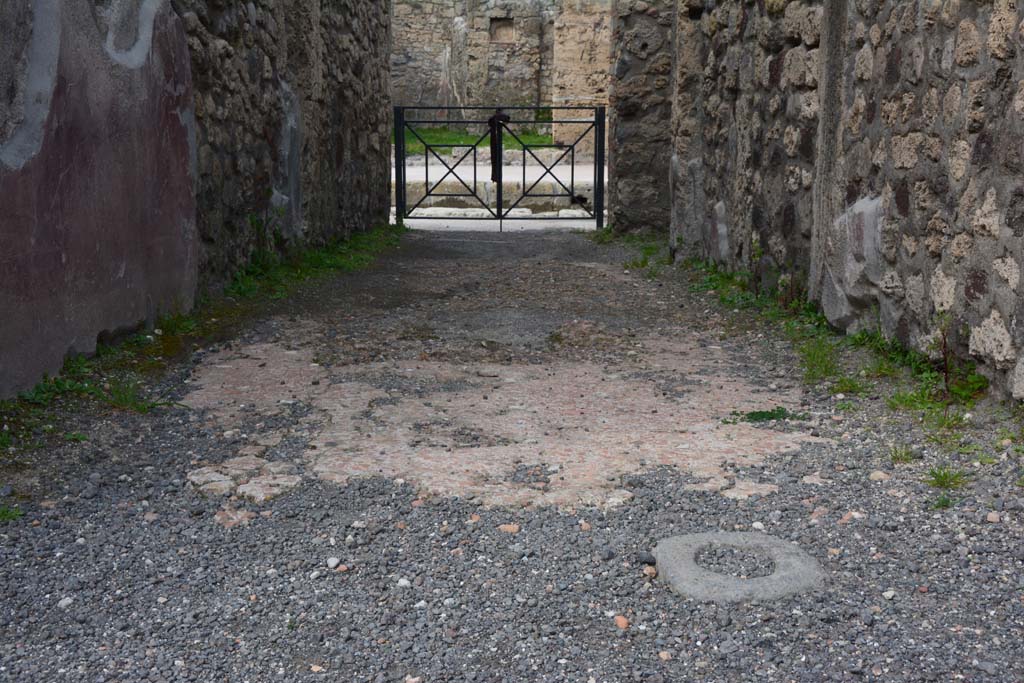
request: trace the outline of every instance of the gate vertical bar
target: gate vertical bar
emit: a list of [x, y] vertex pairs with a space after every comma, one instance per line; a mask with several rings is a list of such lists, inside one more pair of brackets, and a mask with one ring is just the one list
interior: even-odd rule
[[596, 218], [596, 229], [601, 231], [604, 227], [605, 213], [605, 169], [605, 145], [606, 107], [597, 107], [595, 114], [595, 168], [594, 203]]
[[398, 225], [404, 226], [404, 222], [406, 210], [406, 191], [405, 172], [406, 158], [405, 141], [405, 113], [403, 107], [395, 106], [394, 114], [395, 137], [394, 141], [395, 151], [395, 191], [396, 221]]
[[503, 232], [503, 220], [505, 216], [503, 204], [503, 132], [504, 124], [501, 119], [503, 113], [498, 109], [495, 116], [496, 126], [495, 134], [496, 136], [496, 148], [492, 148], [492, 161], [493, 177], [496, 183], [496, 190], [497, 208], [499, 219], [499, 232]]

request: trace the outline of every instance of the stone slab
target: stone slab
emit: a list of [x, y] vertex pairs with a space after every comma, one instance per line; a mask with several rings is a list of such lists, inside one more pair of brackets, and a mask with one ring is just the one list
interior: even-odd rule
[[[710, 532], [668, 538], [660, 541], [654, 551], [659, 575], [679, 594], [696, 600], [719, 603], [774, 600], [820, 588], [826, 577], [817, 561], [797, 546], [781, 539], [760, 533], [734, 532]], [[775, 562], [775, 571], [769, 576], [743, 579], [714, 572], [698, 565], [696, 559], [699, 552], [710, 545], [718, 545], [767, 554]]]

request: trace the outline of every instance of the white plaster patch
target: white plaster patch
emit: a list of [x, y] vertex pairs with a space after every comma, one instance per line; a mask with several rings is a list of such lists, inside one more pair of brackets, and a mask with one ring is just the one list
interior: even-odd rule
[[1018, 89], [1013, 99], [1013, 108], [1016, 114], [1020, 117], [1024, 117], [1024, 81], [1018, 81]]
[[25, 77], [24, 110], [23, 120], [14, 130], [6, 142], [0, 145], [0, 162], [10, 170], [18, 171], [32, 158], [38, 154], [42, 146], [46, 123], [49, 117], [53, 93], [56, 83], [62, 33], [61, 0], [34, 0], [32, 37], [27, 48], [27, 64]]
[[998, 197], [995, 188], [990, 188], [986, 193], [982, 205], [975, 213], [972, 223], [972, 227], [975, 233], [982, 234], [986, 234], [993, 237], [999, 237], [1001, 222], [1001, 217], [998, 205]]
[[949, 160], [949, 164], [950, 172], [954, 180], [961, 181], [967, 173], [971, 149], [969, 143], [965, 140], [961, 139], [954, 142], [950, 151]]
[[[115, 46], [115, 32], [116, 20], [111, 21], [106, 37], [105, 50], [112, 60], [124, 67], [132, 69], [138, 69], [146, 63], [152, 43], [155, 21], [157, 14], [167, 0], [144, 0], [138, 11], [138, 25], [136, 42], [126, 50], [118, 50]], [[122, 2], [111, 7], [112, 16], [130, 9], [128, 4]]]
[[1005, 258], [996, 259], [993, 264], [994, 269], [1008, 284], [1013, 291], [1017, 291], [1020, 279], [1020, 268], [1017, 262], [1011, 257], [1003, 257]]
[[1011, 383], [1010, 389], [1014, 399], [1024, 399], [1024, 358], [1020, 358], [1017, 363], [1010, 379]]
[[931, 280], [931, 298], [937, 312], [940, 313], [946, 312], [952, 309], [955, 302], [956, 282], [955, 278], [947, 276], [940, 267], [934, 271]]
[[1011, 339], [1001, 314], [994, 309], [989, 316], [978, 326], [971, 329], [969, 344], [969, 350], [972, 355], [992, 360], [999, 369], [1007, 369], [1016, 358], [1016, 353], [1013, 347]]

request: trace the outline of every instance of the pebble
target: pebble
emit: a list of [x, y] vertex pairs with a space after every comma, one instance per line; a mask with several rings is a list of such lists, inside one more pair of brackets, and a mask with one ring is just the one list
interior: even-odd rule
[[986, 516], [987, 522], [992, 523], [999, 523], [1001, 520], [1000, 514], [994, 511], [990, 511]]
[[69, 597], [64, 597], [57, 603], [57, 607], [61, 609], [66, 609], [70, 607], [73, 602], [73, 598]]
[[630, 625], [630, 621], [626, 617], [622, 615], [617, 615], [614, 619], [615, 626], [622, 630], [628, 629]]
[[509, 523], [503, 524], [498, 527], [499, 531], [509, 534], [518, 534], [520, 531], [520, 525], [515, 523]]
[[887, 481], [891, 479], [891, 475], [883, 471], [879, 470], [875, 470], [869, 474], [869, 479], [876, 482]]
[[396, 585], [400, 588], [406, 588], [411, 586], [411, 582], [405, 578], [399, 578]]
[[652, 553], [645, 551], [638, 551], [635, 555], [636, 561], [641, 564], [650, 565], [656, 565], [656, 559]]
[[619, 489], [612, 492], [606, 500], [606, 505], [610, 507], [615, 507], [623, 505], [634, 498], [634, 494], [628, 490]]
[[341, 563], [340, 558], [336, 557], [329, 557], [326, 563], [328, 568], [333, 570], [339, 567]]

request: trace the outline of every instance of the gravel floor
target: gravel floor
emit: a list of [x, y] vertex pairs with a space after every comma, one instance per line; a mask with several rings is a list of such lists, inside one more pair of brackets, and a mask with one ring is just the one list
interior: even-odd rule
[[[243, 412], [238, 436], [227, 436], [203, 412], [174, 407], [143, 416], [94, 410], [67, 416], [65, 428], [86, 433], [87, 442], [55, 445], [25, 469], [7, 470], [26, 515], [0, 527], [0, 681], [424, 681], [1024, 681], [1024, 490], [1015, 486], [1021, 463], [1001, 431], [1014, 425], [1000, 405], [978, 406], [965, 433], [994, 457], [945, 451], [929, 441], [915, 418], [886, 408], [887, 385], [841, 409], [826, 387], [809, 387], [801, 396], [806, 419], [767, 424], [777, 431], [805, 430], [822, 438], [754, 464], [726, 464], [735, 476], [779, 487], [774, 493], [734, 499], [716, 490], [694, 490], [695, 475], [670, 467], [650, 467], [612, 483], [632, 495], [622, 505], [507, 508], [456, 496], [423, 495], [416, 482], [367, 476], [339, 484], [313, 479], [264, 503], [236, 502], [253, 519], [228, 529], [213, 520], [226, 501], [198, 494], [185, 478], [196, 462], [219, 462], [238, 455], [246, 432], [287, 430], [262, 456], [271, 461], [301, 462], [321, 426], [316, 407], [299, 399], [271, 417]], [[395, 397], [429, 397], [459, 389], [369, 370], [380, 359], [421, 359], [524, 366], [586, 360], [650, 383], [670, 411], [693, 379], [627, 366], [637, 339], [682, 329], [708, 338], [730, 359], [727, 372], [762, 385], [767, 409], [774, 393], [799, 386], [796, 357], [775, 330], [742, 314], [719, 310], [711, 295], [691, 293], [681, 273], [669, 271], [654, 280], [620, 269], [629, 254], [573, 234], [462, 235], [412, 233], [400, 249], [369, 271], [319, 283], [274, 306], [239, 338], [199, 352], [165, 377], [158, 390], [178, 399], [189, 395], [193, 372], [217, 352], [260, 342], [312, 346], [331, 383], [365, 365], [368, 379]], [[662, 537], [711, 530], [757, 530], [795, 542], [820, 562], [828, 577], [823, 591], [775, 602], [717, 606], [679, 598], [654, 576], [648, 553]], [[560, 476], [528, 442], [520, 460], [509, 464], [506, 485], [545, 490]], [[923, 482], [929, 467], [950, 463], [971, 475], [948, 509], [932, 508], [938, 493]], [[731, 575], [758, 576], [769, 570], [764, 559], [720, 548], [702, 553], [701, 564]], [[464, 447], [504, 441], [453, 426], [444, 437]], [[551, 335], [586, 320], [586, 343], [568, 344]], [[895, 466], [889, 457], [891, 444], [910, 444], [916, 460]], [[367, 406], [368, 422], [389, 402]]]

